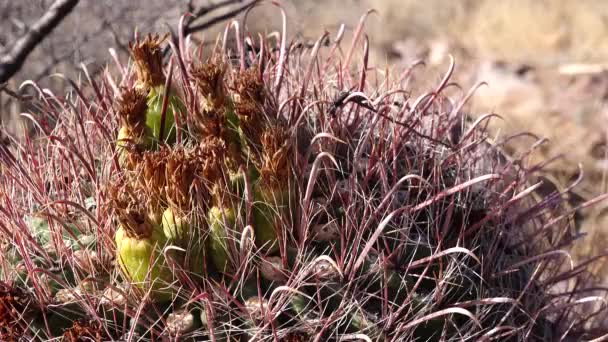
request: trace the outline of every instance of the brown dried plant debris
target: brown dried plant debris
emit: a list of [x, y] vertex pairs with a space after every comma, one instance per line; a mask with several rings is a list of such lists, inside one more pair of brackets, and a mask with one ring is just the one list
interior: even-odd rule
[[129, 44], [130, 51], [136, 65], [137, 81], [138, 79], [137, 86], [145, 89], [156, 86], [165, 84], [165, 76], [163, 72], [162, 55], [162, 50], [161, 45], [168, 35], [161, 37], [158, 35], [153, 35], [149, 34], [144, 40], [139, 40]]
[[[226, 64], [218, 60], [211, 60], [202, 64], [196, 65], [191, 72], [196, 87], [199, 92], [200, 98], [197, 125], [202, 137], [201, 142], [201, 146], [207, 145], [214, 146], [221, 143], [225, 144], [225, 150], [229, 151], [225, 155], [228, 168], [235, 171], [242, 163], [242, 146], [237, 128], [236, 117], [229, 118], [229, 112], [232, 105], [224, 79], [227, 68]], [[210, 150], [217, 150], [215, 147]]]
[[128, 152], [123, 154], [119, 155], [119, 164], [123, 171], [133, 171], [137, 169], [141, 162], [143, 149], [142, 146], [129, 139], [120, 139], [121, 148]]
[[0, 282], [0, 338], [7, 341], [18, 340], [14, 338], [23, 334], [23, 329], [18, 323], [27, 307], [29, 306], [30, 300], [22, 291], [5, 283]]
[[190, 71], [191, 75], [198, 90], [202, 96], [200, 106], [203, 113], [211, 111], [215, 111], [225, 106], [226, 100], [226, 89], [224, 77], [227, 69], [225, 64], [220, 61], [209, 61], [205, 63], [197, 65]]
[[254, 154], [252, 157], [254, 157], [261, 147], [261, 142], [260, 138], [266, 127], [266, 118], [264, 114], [264, 110], [262, 105], [253, 101], [247, 100], [238, 102], [235, 102], [235, 112], [239, 118], [240, 126], [247, 141], [246, 142]]
[[148, 108], [147, 101], [147, 92], [141, 89], [123, 87], [122, 89], [121, 95], [117, 101], [116, 110], [121, 120], [122, 125], [127, 127], [130, 131], [139, 135], [144, 133], [146, 126], [146, 112]]
[[151, 220], [150, 202], [143, 191], [137, 191], [129, 182], [124, 183], [112, 184], [109, 187], [109, 198], [107, 206], [117, 219], [119, 223], [124, 229], [127, 236], [141, 239], [150, 237], [153, 234], [154, 224]]
[[165, 168], [166, 190], [167, 201], [171, 205], [183, 209], [191, 207], [191, 188], [197, 176], [201, 161], [198, 157], [196, 151], [189, 151], [181, 147], [176, 148], [167, 156]]
[[198, 162], [201, 166], [200, 173], [201, 177], [208, 183], [207, 186], [218, 181], [223, 175], [224, 165], [227, 165], [234, 157], [226, 154], [227, 150], [225, 141], [219, 138], [211, 136], [204, 139], [197, 147], [197, 154]]
[[160, 150], [156, 151], [147, 151], [142, 155], [141, 162], [138, 169], [133, 174], [134, 176], [139, 178], [137, 183], [139, 188], [146, 189], [154, 205], [166, 201], [165, 189], [167, 183], [165, 169], [166, 163], [171, 151], [166, 147], [162, 146]]
[[259, 150], [261, 144], [260, 137], [265, 130], [268, 124], [268, 118], [265, 112], [267, 94], [262, 81], [259, 76], [259, 71], [255, 68], [244, 70], [239, 74], [235, 82], [233, 96], [235, 103], [235, 112], [238, 116], [241, 127], [249, 145], [255, 150]]
[[62, 341], [69, 342], [92, 341], [99, 342], [107, 340], [107, 336], [99, 323], [95, 321], [77, 320], [79, 321], [74, 321], [72, 326], [63, 333]]
[[[228, 139], [228, 134], [226, 114], [226, 108], [222, 106], [216, 107], [205, 107], [198, 115], [197, 126], [203, 139], [206, 137], [217, 137], [227, 141]], [[210, 103], [203, 99], [201, 102]]]
[[262, 135], [261, 140], [262, 147], [261, 162], [259, 166], [261, 181], [270, 187], [275, 189], [287, 184], [290, 173], [292, 169], [292, 162], [290, 158], [293, 154], [292, 149], [292, 145], [289, 139], [289, 131], [283, 125], [275, 124], [267, 129]]
[[235, 92], [238, 96], [237, 102], [249, 100], [260, 104], [264, 102], [266, 98], [266, 93], [262, 79], [260, 77], [259, 70], [254, 67], [243, 71], [239, 74], [235, 82]]

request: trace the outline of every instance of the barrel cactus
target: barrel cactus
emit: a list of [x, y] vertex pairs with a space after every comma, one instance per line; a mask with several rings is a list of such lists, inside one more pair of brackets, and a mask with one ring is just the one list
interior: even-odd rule
[[40, 137], [0, 148], [1, 182], [0, 197], [0, 265], [0, 333], [3, 340], [64, 338], [217, 341], [301, 341], [552, 340], [561, 338], [588, 339], [606, 333], [595, 325], [583, 306], [596, 299], [585, 265], [569, 267], [566, 250], [575, 240], [561, 192], [536, 197], [534, 175], [543, 165], [526, 165], [525, 156], [507, 156], [484, 128], [492, 114], [467, 122], [462, 110], [469, 97], [446, 96], [453, 65], [435, 88], [415, 98], [407, 85], [413, 69], [395, 72], [377, 67], [368, 61], [368, 41], [361, 39], [362, 20], [350, 45], [344, 50], [342, 31], [332, 40], [327, 33], [311, 46], [287, 43], [285, 31], [276, 39], [243, 39], [249, 35], [235, 29], [236, 51], [229, 50], [227, 42], [204, 54], [182, 36], [172, 48], [168, 64], [159, 53], [166, 42], [152, 36], [131, 44], [135, 63], [81, 84], [71, 83], [66, 98], [40, 91], [41, 111], [32, 115]]

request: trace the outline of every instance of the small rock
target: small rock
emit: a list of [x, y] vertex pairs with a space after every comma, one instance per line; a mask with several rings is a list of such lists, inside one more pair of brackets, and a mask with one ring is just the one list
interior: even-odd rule
[[54, 297], [57, 302], [62, 304], [66, 304], [74, 302], [78, 300], [77, 296], [81, 294], [81, 290], [79, 288], [76, 288], [72, 289], [59, 289], [55, 295], [55, 297]]
[[279, 282], [286, 282], [287, 278], [282, 266], [282, 259], [279, 257], [273, 256], [271, 257], [263, 258], [260, 264], [260, 271], [263, 277], [269, 280]]
[[127, 301], [126, 297], [121, 292], [114, 288], [108, 287], [104, 292], [102, 297], [100, 301], [100, 304], [105, 307], [111, 308], [118, 307], [123, 307], [126, 305]]
[[327, 223], [314, 225], [312, 228], [313, 234], [313, 239], [316, 241], [322, 241], [326, 242], [339, 240], [340, 234], [340, 229], [335, 220]]
[[193, 330], [195, 326], [195, 322], [194, 315], [190, 311], [186, 310], [183, 310], [175, 312], [169, 314], [166, 321], [166, 328], [168, 332], [172, 335], [180, 335], [188, 332]]
[[266, 312], [269, 309], [267, 300], [263, 298], [261, 300], [258, 296], [248, 298], [245, 302], [245, 306], [250, 316], [254, 321], [259, 322], [263, 320]]

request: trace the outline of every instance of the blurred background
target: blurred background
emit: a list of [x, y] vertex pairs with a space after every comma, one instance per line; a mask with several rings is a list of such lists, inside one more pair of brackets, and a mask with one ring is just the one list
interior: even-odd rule
[[[525, 131], [550, 140], [532, 152], [530, 163], [554, 157], [543, 176], [561, 190], [584, 173], [584, 181], [575, 189], [576, 195], [571, 198], [572, 206], [607, 191], [608, 149], [607, 139], [608, 107], [608, 2], [604, 0], [456, 0], [282, 0], [288, 17], [290, 38], [313, 42], [327, 29], [334, 37], [341, 23], [345, 24], [348, 36], [368, 9], [377, 10], [366, 21], [365, 30], [371, 40], [371, 64], [381, 67], [403, 68], [422, 58], [427, 66], [417, 72], [415, 87], [426, 90], [440, 79], [448, 66], [447, 53], [456, 58], [454, 78], [466, 91], [480, 80], [489, 83], [477, 91], [469, 107], [472, 117], [494, 111], [504, 119], [492, 122], [492, 129], [498, 138]], [[136, 32], [167, 32], [169, 26], [175, 28], [182, 13], [218, 8], [191, 22], [192, 27], [237, 11], [248, 1], [170, 0], [81, 0], [51, 33], [28, 56], [20, 70], [3, 85], [0, 94], [0, 120], [9, 133], [19, 135], [27, 134], [19, 115], [28, 110], [28, 103], [17, 101], [14, 96], [28, 96], [18, 90], [24, 80], [32, 80], [56, 93], [63, 92], [65, 82], [48, 75], [60, 73], [77, 80], [83, 77], [80, 67], [82, 63], [94, 74], [101, 72], [110, 57], [109, 48], [114, 48], [121, 62], [128, 61], [128, 44]], [[55, 1], [49, 0], [0, 1], [0, 58], [9, 54], [16, 41], [28, 33], [37, 20], [45, 14]], [[604, 253], [608, 244], [608, 211], [604, 203], [590, 210], [578, 211], [574, 218], [583, 236], [574, 255], [578, 262], [589, 256]], [[267, 4], [252, 10], [247, 23], [249, 29], [268, 32], [280, 28], [281, 16], [276, 7]], [[198, 39], [214, 40], [227, 22], [218, 19], [218, 23], [193, 34]], [[523, 153], [536, 139], [519, 139], [507, 147], [511, 153]], [[603, 262], [594, 271], [599, 278], [608, 277], [608, 262]]]

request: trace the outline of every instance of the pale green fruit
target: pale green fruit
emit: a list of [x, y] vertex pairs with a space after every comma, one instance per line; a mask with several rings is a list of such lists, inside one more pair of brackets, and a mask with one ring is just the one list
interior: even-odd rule
[[[148, 95], [148, 109], [146, 113], [146, 126], [150, 129], [151, 135], [155, 141], [160, 141], [160, 133], [162, 108], [165, 89], [164, 85], [152, 87]], [[175, 92], [171, 91], [169, 95], [167, 110], [166, 109], [163, 137], [164, 141], [169, 144], [174, 144], [176, 139], [175, 113], [177, 112], [186, 113], [185, 107], [181, 99], [177, 96]]]
[[223, 208], [223, 210], [216, 206], [215, 206], [210, 209], [208, 214], [209, 234], [210, 232], [208, 243], [208, 254], [217, 270], [224, 273], [233, 271], [229, 261], [228, 238], [227, 229], [234, 229], [236, 222], [235, 211], [231, 208]]
[[[170, 207], [163, 212], [162, 219], [162, 226], [164, 235], [170, 243], [178, 246], [184, 249], [186, 253], [179, 252], [180, 258], [183, 259], [184, 264], [192, 273], [192, 275], [202, 275], [204, 271], [205, 252], [205, 247], [199, 232], [195, 229], [195, 225], [192, 220], [192, 217], [181, 214], [176, 214], [175, 210]], [[173, 255], [177, 253], [170, 253]]]
[[115, 240], [117, 247], [117, 259], [118, 263], [130, 282], [139, 287], [146, 293], [152, 287], [152, 299], [159, 301], [167, 301], [171, 299], [173, 292], [170, 288], [165, 287], [172, 282], [172, 273], [166, 262], [164, 255], [162, 253], [166, 240], [163, 234], [158, 229], [154, 229], [150, 237], [144, 238], [129, 237], [124, 229], [121, 225], [116, 232], [115, 236]]
[[162, 218], [162, 222], [163, 232], [165, 236], [168, 240], [182, 240], [186, 239], [188, 234], [189, 226], [188, 218], [182, 215], [175, 215], [175, 211], [170, 207], [163, 212]]
[[263, 248], [270, 252], [276, 252], [278, 249], [278, 243], [276, 225], [281, 223], [282, 216], [287, 210], [289, 192], [284, 190], [272, 190], [257, 186], [254, 195], [254, 202], [252, 210], [256, 244], [259, 248]]

